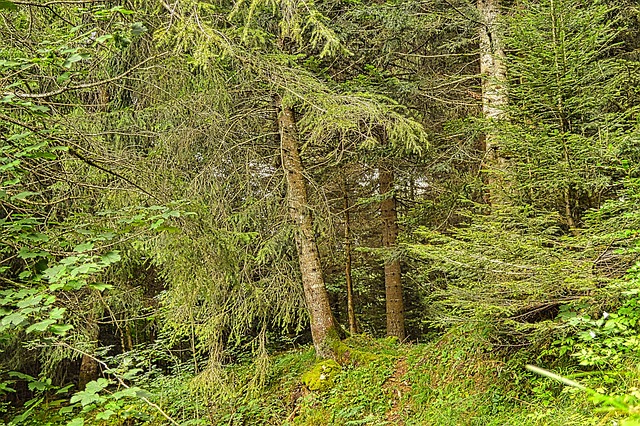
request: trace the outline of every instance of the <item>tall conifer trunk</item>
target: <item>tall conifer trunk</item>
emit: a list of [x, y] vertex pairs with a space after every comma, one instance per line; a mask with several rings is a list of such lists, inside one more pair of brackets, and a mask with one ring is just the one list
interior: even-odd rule
[[[403, 341], [405, 336], [403, 293], [401, 279], [401, 267], [398, 259], [385, 262], [384, 268], [385, 278], [386, 312], [387, 326], [387, 335], [397, 337]], [[394, 180], [394, 176], [393, 171], [383, 166], [379, 167], [379, 177], [380, 193], [384, 198], [380, 205], [383, 230], [382, 231], [383, 247], [387, 249], [395, 248], [398, 234], [397, 212], [396, 199], [393, 192]]]
[[[506, 89], [506, 60], [499, 20], [500, 14], [500, 0], [478, 0], [477, 5], [482, 24], [480, 28], [480, 71], [482, 78], [482, 94], [483, 114], [485, 118], [493, 120], [503, 120], [508, 100]], [[504, 201], [504, 183], [502, 179], [507, 163], [495, 134], [489, 131], [485, 136], [486, 165], [489, 171], [488, 182], [493, 191], [490, 195], [490, 202], [495, 205]]]
[[321, 266], [319, 253], [314, 233], [312, 214], [308, 204], [307, 191], [303, 173], [303, 167], [299, 151], [299, 145], [298, 136], [294, 114], [291, 108], [283, 104], [281, 98], [276, 97], [275, 101], [278, 108], [278, 127], [280, 136], [282, 163], [287, 183], [287, 196], [290, 215], [297, 227], [295, 235], [306, 303], [310, 315], [311, 331], [315, 349], [318, 356], [324, 358], [332, 357], [333, 353], [331, 349], [329, 340], [338, 338], [338, 331], [334, 317], [330, 308], [329, 297], [326, 289]]
[[345, 219], [344, 235], [345, 257], [345, 273], [347, 297], [347, 309], [349, 328], [349, 332], [353, 334], [357, 333], [357, 327], [353, 296], [353, 290], [351, 269], [352, 265], [351, 249], [350, 220], [349, 188], [346, 173], [344, 177], [343, 203]]

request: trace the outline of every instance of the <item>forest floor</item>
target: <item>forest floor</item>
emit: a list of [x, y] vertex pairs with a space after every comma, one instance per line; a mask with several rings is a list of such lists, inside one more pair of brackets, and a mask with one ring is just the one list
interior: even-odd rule
[[272, 357], [261, 385], [256, 385], [255, 364], [235, 367], [232, 376], [237, 390], [214, 398], [217, 403], [209, 405], [209, 421], [214, 424], [237, 425], [311, 425], [321, 426], [390, 425], [577, 425], [614, 424], [610, 413], [597, 413], [594, 406], [583, 392], [566, 387], [547, 378], [537, 376], [523, 368], [527, 360], [506, 362], [496, 359], [491, 348], [474, 346], [464, 334], [451, 333], [436, 341], [424, 344], [399, 344], [392, 339], [374, 339], [363, 336], [353, 337], [345, 341], [341, 351], [340, 370], [322, 376], [326, 382], [322, 389], [312, 390], [302, 382], [307, 381], [313, 388], [320, 387], [304, 375], [318, 366], [311, 348], [295, 350]]
[[[195, 377], [188, 369], [148, 374], [137, 382], [150, 400], [135, 397], [141, 389], [124, 398], [116, 397], [118, 389], [107, 388], [103, 398], [81, 392], [84, 397], [91, 397], [81, 412], [70, 415], [83, 417], [69, 422], [68, 409], [54, 400], [42, 403], [15, 425], [97, 425], [163, 425], [171, 423], [159, 411], [158, 406], [179, 425], [344, 426], [369, 425], [483, 425], [543, 426], [550, 425], [628, 425], [616, 413], [597, 408], [584, 392], [527, 371], [525, 365], [532, 362], [524, 349], [508, 353], [498, 351], [480, 337], [477, 331], [452, 331], [429, 342], [405, 344], [391, 338], [375, 339], [362, 335], [352, 337], [339, 344], [337, 361], [317, 361], [312, 347], [304, 347], [261, 358], [246, 358], [247, 362], [230, 364], [220, 369], [206, 370]], [[611, 393], [621, 386], [640, 388], [638, 368], [625, 371], [580, 373], [580, 380], [593, 387], [603, 383], [601, 391]], [[565, 368], [561, 373], [568, 375], [573, 370]]]

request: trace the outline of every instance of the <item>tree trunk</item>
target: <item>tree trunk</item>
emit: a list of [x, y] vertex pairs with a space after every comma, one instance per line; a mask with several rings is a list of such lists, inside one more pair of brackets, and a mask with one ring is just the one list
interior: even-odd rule
[[344, 233], [345, 243], [345, 273], [347, 297], [347, 307], [349, 330], [351, 334], [357, 334], [357, 326], [355, 314], [353, 295], [353, 291], [351, 271], [351, 265], [352, 261], [351, 256], [350, 220], [349, 204], [348, 183], [345, 174], [344, 181], [344, 201], [345, 223]]
[[[79, 373], [78, 384], [77, 390], [85, 390], [86, 384], [98, 378], [99, 368], [97, 361], [89, 354], [94, 350], [87, 350], [88, 353], [82, 355]], [[99, 327], [96, 320], [96, 314], [92, 310], [87, 316], [87, 336], [91, 343], [92, 348], [95, 342], [96, 346], [99, 339]]]
[[306, 303], [310, 315], [311, 331], [315, 349], [318, 356], [324, 358], [333, 357], [330, 340], [338, 339], [338, 331], [335, 320], [330, 308], [329, 299], [322, 272], [319, 253], [314, 234], [312, 213], [308, 205], [307, 192], [303, 174], [304, 169], [300, 158], [298, 137], [294, 115], [291, 108], [283, 105], [280, 97], [275, 97], [276, 104], [279, 109], [278, 118], [278, 126], [280, 135], [282, 163], [287, 183], [287, 195], [290, 214], [297, 227], [295, 236]]
[[[386, 309], [387, 327], [387, 335], [397, 337], [403, 341], [405, 337], [403, 296], [401, 278], [401, 269], [399, 259], [395, 259], [390, 261], [385, 261], [385, 265], [384, 269], [385, 275]], [[396, 242], [398, 234], [396, 199], [393, 193], [394, 176], [392, 171], [384, 167], [380, 167], [379, 174], [380, 194], [384, 198], [380, 205], [383, 228], [383, 247], [387, 249], [392, 249], [396, 247]]]
[[[484, 117], [491, 120], [503, 120], [508, 100], [506, 89], [506, 57], [504, 51], [499, 19], [500, 13], [500, 0], [478, 0], [477, 7], [483, 24], [480, 29], [480, 71], [482, 79], [482, 100]], [[485, 163], [488, 170], [488, 183], [492, 192], [489, 197], [491, 204], [500, 204], [504, 198], [505, 183], [502, 178], [508, 163], [500, 150], [499, 142], [495, 134], [490, 131], [485, 136], [484, 144], [486, 155]]]

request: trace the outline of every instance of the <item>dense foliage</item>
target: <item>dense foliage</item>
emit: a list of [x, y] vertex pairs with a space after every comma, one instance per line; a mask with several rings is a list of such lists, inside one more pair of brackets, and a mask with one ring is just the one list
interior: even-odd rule
[[352, 425], [361, 424], [638, 424], [640, 335], [640, 7], [633, 1], [591, 0], [390, 0], [386, 2], [301, 0], [49, 1], [0, 0], [0, 423], [9, 425], [246, 424]]

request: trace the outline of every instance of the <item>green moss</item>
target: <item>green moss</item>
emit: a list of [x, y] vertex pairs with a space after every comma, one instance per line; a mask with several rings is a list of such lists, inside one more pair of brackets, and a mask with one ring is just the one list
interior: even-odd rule
[[310, 390], [317, 391], [325, 391], [333, 387], [335, 379], [341, 370], [341, 366], [334, 360], [330, 359], [317, 362], [313, 368], [302, 375], [301, 380]]

